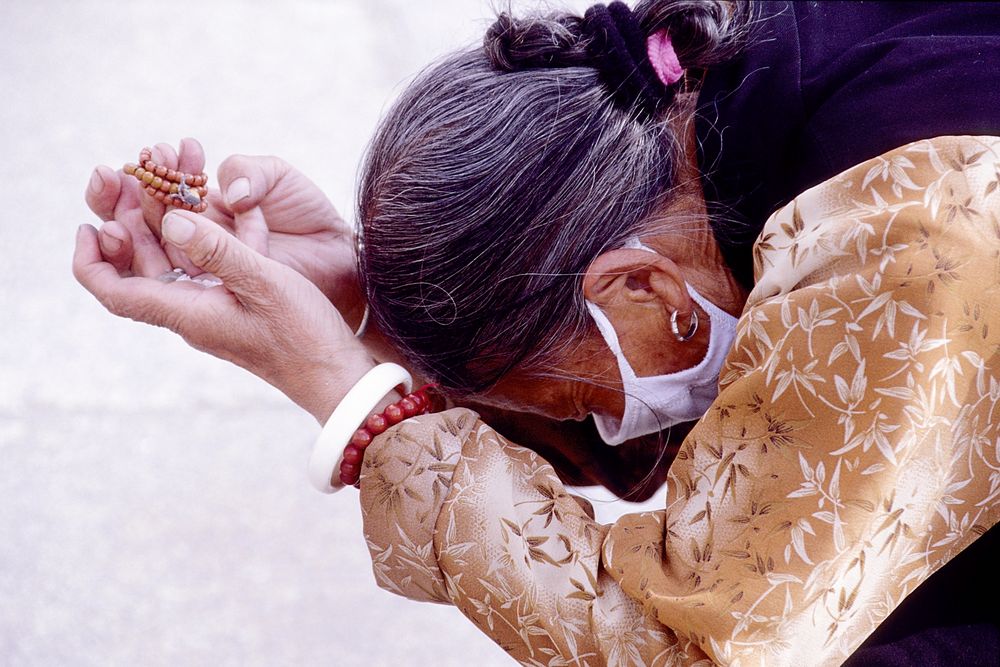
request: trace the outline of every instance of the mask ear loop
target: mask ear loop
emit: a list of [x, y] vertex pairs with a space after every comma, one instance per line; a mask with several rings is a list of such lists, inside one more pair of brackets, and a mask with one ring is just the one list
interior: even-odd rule
[[685, 334], [681, 334], [678, 322], [678, 310], [674, 310], [671, 315], [670, 320], [670, 325], [672, 333], [679, 342], [685, 342], [691, 339], [695, 334], [699, 325], [698, 315], [696, 310], [692, 310], [690, 322], [688, 330]]
[[364, 308], [363, 315], [362, 319], [357, 329], [354, 334], [354, 338], [362, 338], [366, 331], [369, 320], [370, 312], [370, 306], [366, 303]]
[[[364, 245], [363, 229], [359, 223], [357, 223], [354, 230], [355, 258], [359, 261], [364, 249]], [[370, 307], [368, 299], [366, 298], [362, 319], [357, 329], [354, 334], [354, 337], [359, 339], [364, 336], [369, 322], [370, 314]], [[358, 263], [358, 270], [360, 273], [360, 260]]]

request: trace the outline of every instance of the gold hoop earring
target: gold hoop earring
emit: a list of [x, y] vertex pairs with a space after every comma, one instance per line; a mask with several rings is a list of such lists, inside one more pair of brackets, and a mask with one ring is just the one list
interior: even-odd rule
[[692, 309], [688, 330], [685, 334], [681, 334], [678, 322], [678, 310], [674, 310], [671, 315], [670, 320], [670, 324], [671, 330], [676, 339], [681, 342], [685, 342], [691, 339], [695, 334], [699, 325], [698, 313]]

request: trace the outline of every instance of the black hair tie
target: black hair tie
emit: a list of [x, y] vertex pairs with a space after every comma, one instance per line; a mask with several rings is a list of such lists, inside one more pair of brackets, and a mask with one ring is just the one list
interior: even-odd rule
[[588, 9], [584, 16], [583, 31], [588, 40], [587, 52], [603, 84], [608, 88], [616, 105], [627, 112], [637, 111], [643, 118], [653, 117], [673, 101], [677, 85], [664, 85], [650, 62], [647, 49], [647, 38], [630, 8], [622, 2], [613, 2], [608, 6], [597, 4]]

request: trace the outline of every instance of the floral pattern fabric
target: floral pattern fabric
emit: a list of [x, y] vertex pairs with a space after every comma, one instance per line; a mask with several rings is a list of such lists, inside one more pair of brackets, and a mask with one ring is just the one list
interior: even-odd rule
[[802, 194], [771, 217], [754, 247], [756, 285], [739, 321], [737, 337], [721, 376], [719, 398], [687, 437], [669, 471], [665, 509], [626, 516], [610, 526], [596, 524], [586, 503], [568, 494], [549, 465], [534, 453], [507, 441], [469, 410], [458, 409], [406, 421], [375, 440], [365, 459], [360, 497], [378, 585], [408, 597], [454, 604], [521, 663], [528, 665], [839, 665], [910, 592], [997, 521], [1000, 501], [1000, 138], [946, 137], [911, 144], [868, 161]]

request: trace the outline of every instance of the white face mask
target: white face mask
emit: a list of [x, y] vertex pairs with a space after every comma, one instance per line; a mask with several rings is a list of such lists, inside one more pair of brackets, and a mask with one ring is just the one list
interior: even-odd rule
[[[735, 337], [737, 319], [715, 306], [686, 284], [690, 296], [708, 314], [710, 321], [710, 338], [706, 357], [695, 366], [670, 374], [638, 378], [623, 353], [615, 329], [602, 310], [590, 301], [585, 302], [589, 311], [608, 346], [617, 359], [625, 396], [625, 407], [621, 420], [593, 413], [594, 420], [601, 438], [609, 445], [618, 445], [630, 439], [657, 432], [675, 424], [699, 418], [706, 412], [718, 394], [718, 376]], [[630, 242], [625, 246], [655, 252], [636, 240]], [[684, 344], [670, 340], [670, 344]]]

